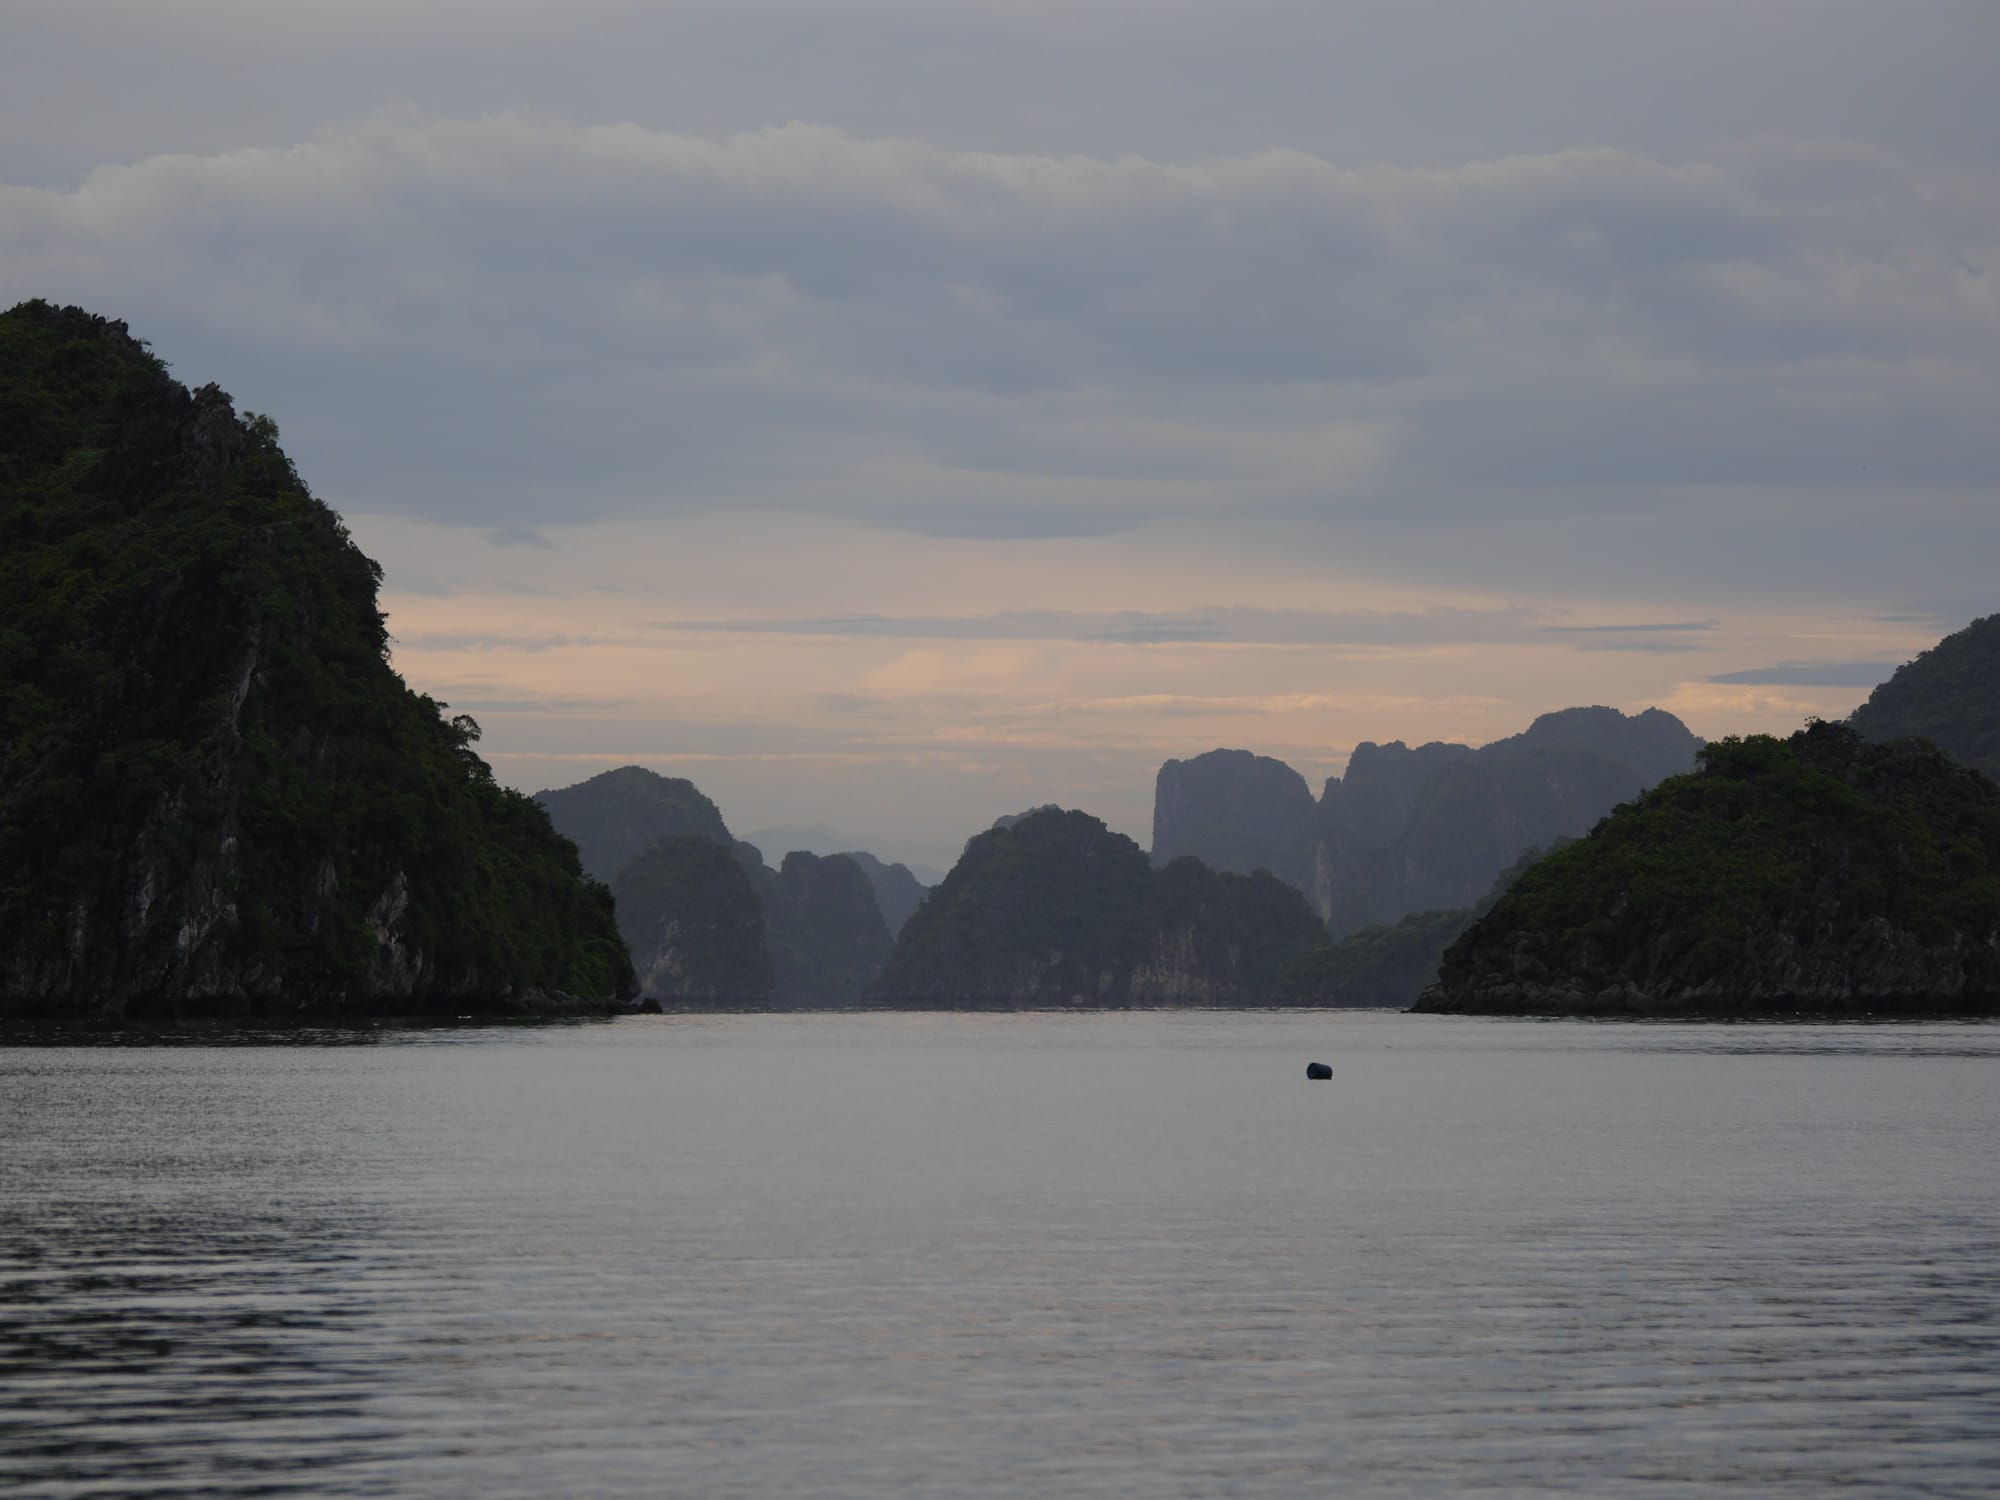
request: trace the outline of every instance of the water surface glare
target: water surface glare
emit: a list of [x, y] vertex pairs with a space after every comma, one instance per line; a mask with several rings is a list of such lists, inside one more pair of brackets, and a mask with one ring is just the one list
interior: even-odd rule
[[[923, 1496], [1994, 1495], [2000, 1473], [2000, 1026], [1661, 1026], [1499, 1022], [1365, 1013], [670, 1017], [566, 1027], [385, 1034], [365, 1044], [0, 1047], [0, 1492], [29, 1496]], [[1332, 1063], [1332, 1083], [1306, 1082], [1307, 1060]]]

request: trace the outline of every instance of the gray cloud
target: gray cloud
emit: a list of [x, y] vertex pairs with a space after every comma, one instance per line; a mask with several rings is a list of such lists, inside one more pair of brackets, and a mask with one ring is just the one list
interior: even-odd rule
[[[2000, 116], [1990, 97], [2000, 9], [1987, 0], [1760, 0], [1755, 6], [1600, 0], [1247, 0], [1092, 6], [1048, 0], [750, 0], [655, 7], [630, 0], [490, 0], [473, 26], [446, 0], [274, 6], [262, 0], [16, 0], [1, 48], [0, 301], [41, 294], [125, 317], [179, 367], [277, 415], [304, 474], [347, 512], [447, 522], [421, 566], [383, 551], [398, 592], [466, 596], [405, 645], [474, 653], [617, 644], [684, 652], [689, 628], [786, 635], [1157, 644], [1182, 651], [963, 653], [1089, 658], [1102, 678], [1047, 704], [991, 693], [879, 702], [865, 682], [830, 673], [795, 723], [778, 701], [586, 704], [493, 653], [433, 660], [507, 730], [495, 761], [545, 785], [650, 754], [767, 823], [809, 820], [827, 802], [948, 846], [996, 813], [1058, 796], [1143, 827], [1161, 720], [1241, 719], [1265, 749], [1310, 760], [1336, 739], [1510, 732], [1544, 706], [1551, 645], [1587, 694], [1672, 692], [1684, 652], [1758, 661], [1843, 638], [1845, 651], [1891, 654], [1922, 634], [1852, 627], [1891, 611], [1943, 630], [1990, 609], [2000, 481]], [[979, 615], [910, 558], [1015, 559], [1033, 548], [1050, 576], [983, 580], [964, 602], [1058, 605]], [[643, 539], [732, 550], [719, 579], [647, 591]], [[1795, 709], [1751, 674], [1708, 690], [1715, 734]], [[1549, 601], [1537, 610], [1247, 610], [1189, 601], [1334, 601]], [[478, 597], [560, 579], [592, 609], [511, 611]], [[1395, 678], [1388, 699], [1302, 718], [1298, 701]], [[1114, 539], [1000, 550], [896, 535]], [[1202, 643], [1274, 645], [1255, 684]], [[600, 518], [702, 515], [677, 526], [591, 529]], [[1590, 626], [1611, 599], [1653, 627]], [[624, 614], [752, 615], [632, 626]], [[1754, 671], [1861, 670], [1867, 663], [1791, 663]], [[939, 717], [977, 749], [937, 743]]]
[[443, 652], [519, 651], [533, 653], [599, 643], [596, 639], [565, 634], [544, 634], [452, 632], [415, 632], [394, 636], [394, 643], [403, 649]]
[[1626, 624], [1549, 625], [1541, 628], [1546, 634], [1585, 634], [1674, 633], [1712, 631], [1717, 628], [1718, 621], [1706, 621]]
[[1850, 687], [1874, 688], [1888, 678], [1896, 671], [1896, 664], [1877, 662], [1807, 662], [1793, 661], [1766, 667], [1742, 670], [1710, 676], [1706, 681], [1719, 684]]
[[1698, 652], [1708, 648], [1704, 646], [1680, 641], [1668, 640], [1614, 639], [1579, 644], [1576, 649], [1588, 652], [1622, 652], [1656, 654], [1674, 654]]
[[1016, 153], [1244, 154], [1278, 141], [1344, 159], [1438, 161], [1542, 152], [1587, 141], [1658, 156], [1691, 155], [1714, 141], [1774, 133], [1865, 140], [1942, 161], [2000, 159], [2000, 119], [1990, 107], [1991, 57], [2000, 51], [2000, 20], [1987, 0], [1758, 0], [1754, 5], [1692, 5], [1683, 0], [1432, 0], [1351, 0], [1316, 6], [1289, 0], [1181, 0], [1144, 6], [1027, 0], [750, 0], [665, 6], [622, 0], [485, 0], [473, 27], [453, 0], [350, 0], [341, 6], [271, 5], [265, 0], [12, 0], [0, 63], [0, 176], [43, 183], [162, 150], [195, 153], [300, 139], [321, 123], [398, 100], [465, 117], [506, 109], [639, 121], [652, 128], [713, 136], [804, 117], [867, 135], [920, 136], [958, 147]]
[[1171, 614], [1026, 610], [957, 616], [894, 616], [873, 614], [811, 618], [686, 619], [656, 621], [660, 629], [696, 632], [941, 640], [1037, 640], [1129, 644], [1215, 643], [1373, 647], [1525, 639], [1536, 629], [1537, 613], [1524, 607], [1485, 609], [1442, 608], [1400, 612], [1326, 612], [1225, 607]]
[[535, 528], [520, 526], [510, 526], [488, 530], [485, 535], [489, 544], [497, 548], [523, 548], [546, 551], [554, 550], [553, 544]]
[[1432, 527], [1596, 514], [1660, 515], [1687, 486], [1762, 494], [1895, 489], [1919, 507], [2000, 482], [2000, 304], [1982, 267], [2000, 264], [2000, 182], [1833, 144], [1770, 140], [1679, 163], [1601, 147], [1431, 166], [1354, 166], [1298, 149], [1182, 161], [976, 152], [797, 125], [717, 138], [509, 114], [462, 121], [395, 112], [323, 131], [302, 145], [99, 168], [73, 189], [0, 188], [0, 295], [69, 298], [128, 317], [197, 379], [213, 375], [281, 415], [303, 469], [336, 503], [484, 526], [498, 539], [561, 520], [760, 504], [952, 535], [1097, 535], [1159, 518], [1221, 514]]
[[1542, 634], [1579, 637], [1574, 649], [1589, 652], [1617, 652], [1651, 654], [1674, 654], [1698, 652], [1709, 648], [1708, 643], [1687, 641], [1685, 635], [1715, 632], [1720, 622], [1701, 621], [1625, 624], [1549, 625], [1541, 627]]

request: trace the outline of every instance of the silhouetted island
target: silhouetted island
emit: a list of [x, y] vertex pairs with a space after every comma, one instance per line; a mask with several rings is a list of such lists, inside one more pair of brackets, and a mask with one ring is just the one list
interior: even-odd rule
[[536, 794], [559, 830], [576, 840], [588, 868], [613, 884], [619, 927], [634, 958], [642, 993], [662, 1006], [680, 1009], [840, 1009], [857, 1005], [889, 956], [892, 934], [881, 910], [886, 903], [903, 919], [922, 900], [923, 888], [905, 867], [866, 855], [787, 853], [774, 871], [756, 846], [733, 837], [718, 808], [690, 782], [629, 765], [599, 774], [575, 786]]
[[377, 1014], [554, 1013], [610, 1009], [633, 991], [607, 889], [584, 876], [574, 850], [530, 799], [498, 785], [473, 749], [478, 726], [406, 686], [389, 664], [377, 568], [293, 470], [269, 418], [241, 415], [213, 384], [190, 392], [119, 322], [33, 301], [0, 315], [0, 788], [0, 1014], [73, 1025], [201, 1015], [264, 1023]]
[[1043, 808], [1008, 820], [969, 841], [962, 859], [905, 925], [885, 971], [869, 992], [868, 1003], [895, 1009], [1091, 1008], [1260, 1005], [1273, 1003], [1292, 961], [1324, 942], [1324, 928], [1299, 893], [1269, 874], [1223, 875], [1188, 857], [1155, 871], [1140, 846], [1082, 812]]

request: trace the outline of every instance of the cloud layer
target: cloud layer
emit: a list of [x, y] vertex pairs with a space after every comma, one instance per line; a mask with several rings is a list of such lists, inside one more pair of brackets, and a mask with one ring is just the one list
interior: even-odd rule
[[1863, 147], [1769, 140], [1683, 163], [1594, 148], [1435, 167], [1349, 166], [1287, 149], [1183, 162], [980, 153], [794, 125], [717, 139], [523, 116], [454, 120], [391, 112], [285, 149], [160, 158], [94, 171], [76, 189], [0, 188], [0, 295], [67, 297], [123, 314], [192, 372], [215, 373], [280, 413], [307, 472], [338, 502], [488, 528], [532, 546], [537, 524], [758, 504], [943, 534], [1071, 535], [1214, 514], [1399, 528], [1699, 511], [1706, 492], [1779, 520], [1840, 520], [1892, 501], [1913, 519], [1953, 513], [2000, 482], [2000, 179], [1966, 170], [1920, 170]]
[[1890, 664], [1993, 607], [2000, 534], [2000, 116], [1990, 101], [2000, 10], [1984, 0], [1762, 0], [1755, 6], [1585, 0], [1165, 3], [495, 0], [473, 25], [447, 0], [276, 6], [245, 0], [22, 0], [0, 48], [0, 301], [47, 296], [126, 318], [192, 381], [215, 380], [279, 420], [301, 469], [387, 567], [398, 664], [420, 686], [481, 715], [500, 774], [532, 789], [634, 759], [696, 777], [740, 824], [837, 821], [939, 860], [995, 814], [1052, 799], [1090, 807], [1143, 838], [1157, 762], [1227, 743], [1284, 756], [1317, 779], [1359, 739], [1494, 738], [1564, 703], [1665, 704], [1710, 736], [1846, 713]]

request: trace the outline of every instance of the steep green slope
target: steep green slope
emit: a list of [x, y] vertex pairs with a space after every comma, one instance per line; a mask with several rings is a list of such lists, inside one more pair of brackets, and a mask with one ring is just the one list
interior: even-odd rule
[[1534, 864], [1499, 903], [1452, 946], [1418, 1009], [1516, 1013], [1700, 1014], [1984, 1014], [2000, 1006], [2000, 787], [1916, 741], [1872, 746], [1844, 725], [1818, 723], [1782, 742], [1762, 735], [1704, 748], [1697, 774], [1672, 778], [1612, 815], [1587, 837]]
[[529, 799], [497, 785], [473, 749], [478, 727], [406, 687], [388, 663], [377, 567], [354, 547], [338, 518], [305, 489], [266, 418], [240, 418], [215, 386], [188, 392], [119, 323], [31, 302], [0, 316], [0, 1011], [79, 1022], [131, 1014], [219, 1013], [266, 1019], [364, 1010], [567, 1009], [609, 1005], [631, 988], [606, 889], [583, 878], [573, 850]]
[[1848, 720], [1854, 729], [1868, 739], [1881, 742], [1909, 736], [1925, 737], [1961, 762], [2000, 779], [2000, 613], [1977, 620], [1898, 669]]

